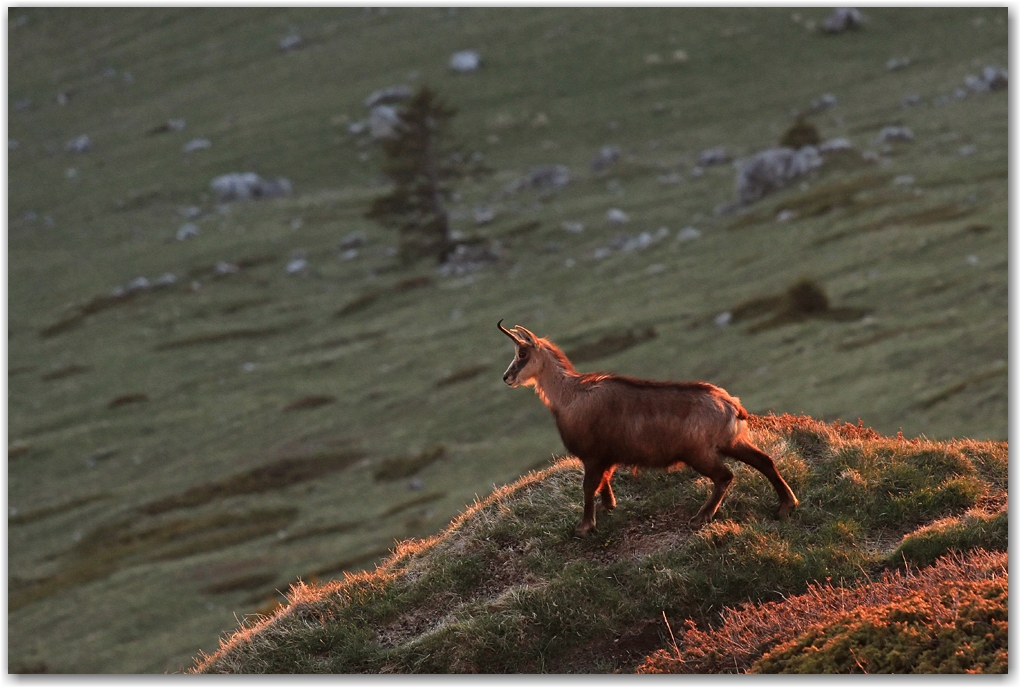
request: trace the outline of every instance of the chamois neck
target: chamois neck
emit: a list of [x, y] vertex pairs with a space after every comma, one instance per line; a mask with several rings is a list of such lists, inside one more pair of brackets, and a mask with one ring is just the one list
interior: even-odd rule
[[536, 392], [546, 406], [550, 407], [554, 411], [569, 404], [576, 392], [578, 383], [580, 377], [564, 354], [554, 345], [543, 340], [540, 350], [546, 359], [541, 372], [534, 380]]

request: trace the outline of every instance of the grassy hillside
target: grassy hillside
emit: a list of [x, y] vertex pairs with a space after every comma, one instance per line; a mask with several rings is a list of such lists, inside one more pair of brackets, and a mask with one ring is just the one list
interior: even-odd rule
[[[162, 672], [182, 669], [244, 615], [270, 606], [296, 578], [329, 580], [375, 564], [398, 540], [435, 533], [474, 500], [542, 465], [561, 447], [549, 414], [529, 392], [508, 390], [499, 378], [513, 351], [494, 325], [502, 317], [562, 344], [584, 371], [601, 368], [642, 377], [711, 380], [741, 398], [748, 409], [861, 420], [883, 434], [1002, 441], [1007, 433], [1007, 91], [950, 96], [987, 64], [1007, 64], [1005, 9], [868, 10], [864, 30], [829, 37], [809, 28], [823, 10], [735, 9], [91, 9], [20, 8], [9, 12], [8, 353], [9, 664], [11, 672]], [[488, 179], [463, 184], [453, 211], [458, 232], [500, 246], [501, 261], [478, 272], [444, 277], [428, 262], [400, 270], [393, 257], [394, 235], [362, 217], [384, 186], [378, 145], [347, 127], [369, 116], [362, 102], [374, 90], [401, 83], [430, 85], [460, 110], [452, 130], [496, 172]], [[846, 136], [857, 150], [739, 213], [717, 216], [713, 209], [735, 197], [731, 165], [697, 166], [700, 151], [722, 144], [738, 157], [776, 144], [798, 112], [829, 92], [837, 104], [810, 117], [824, 138]], [[295, 194], [280, 199], [218, 205], [208, 185], [219, 174], [248, 171], [290, 178]], [[782, 294], [805, 277], [823, 288], [831, 307], [817, 318], [784, 316]], [[573, 180], [554, 193], [504, 190], [538, 165], [566, 164]], [[452, 52], [480, 50], [482, 69], [457, 75], [446, 66]], [[619, 146], [622, 158], [606, 171], [590, 172], [588, 161], [606, 144]], [[876, 144], [877, 132], [890, 123], [911, 128], [913, 142]], [[659, 235], [645, 249], [600, 251], [624, 236]], [[153, 281], [170, 272], [174, 284], [110, 296], [140, 276]], [[477, 226], [472, 213], [482, 205], [496, 212], [493, 222]], [[358, 231], [366, 238], [355, 256], [340, 244]], [[84, 133], [93, 149], [79, 154], [64, 147]], [[282, 52], [279, 41], [300, 34], [301, 48]], [[189, 221], [199, 235], [179, 242], [175, 235]], [[606, 221], [613, 207], [629, 215], [625, 225]], [[212, 146], [184, 153], [185, 143], [202, 138]], [[288, 275], [287, 264], [301, 256], [309, 267]], [[893, 57], [909, 57], [909, 67], [887, 71]]]
[[[251, 621], [196, 666], [206, 672], [605, 672], [633, 670], [645, 655], [671, 645], [671, 630], [689, 626], [675, 651], [699, 652], [692, 672], [731, 672], [739, 655], [697, 628], [714, 621], [726, 606], [773, 601], [771, 612], [756, 615], [790, 620], [742, 659], [747, 664], [784, 640], [791, 646], [814, 629], [774, 600], [805, 592], [812, 583], [831, 587], [799, 606], [816, 621], [826, 620], [824, 598], [841, 598], [830, 588], [863, 585], [863, 598], [874, 584], [889, 587], [888, 576], [869, 585], [885, 568], [916, 567], [944, 554], [978, 548], [1005, 550], [1007, 543], [1007, 448], [1002, 442], [908, 440], [882, 437], [861, 426], [836, 423], [828, 425], [803, 417], [753, 417], [755, 440], [770, 452], [802, 502], [790, 521], [774, 521], [775, 496], [764, 478], [742, 466], [719, 519], [694, 532], [686, 525], [711, 483], [689, 471], [620, 476], [619, 509], [601, 518], [598, 533], [581, 541], [570, 536], [580, 503], [581, 470], [575, 459], [566, 459], [499, 490], [466, 511], [438, 536], [404, 542], [378, 568], [319, 586], [295, 585], [289, 592], [287, 606], [267, 618]], [[1001, 596], [1007, 558], [984, 556], [973, 565], [985, 574], [946, 573], [899, 585], [937, 598], [955, 583], [997, 577]], [[980, 651], [972, 666], [1005, 669], [1005, 629], [990, 650], [991, 662]], [[1006, 620], [1006, 600], [986, 594], [997, 622]], [[816, 659], [807, 672], [847, 672]], [[862, 655], [880, 670], [881, 644]], [[871, 597], [893, 603], [897, 596], [879, 587]], [[901, 637], [903, 655], [916, 644], [909, 634]], [[908, 612], [923, 613], [923, 606], [902, 605]], [[780, 658], [762, 664], [768, 673]], [[710, 661], [713, 642], [721, 647]], [[911, 619], [926, 628], [923, 616]], [[849, 607], [868, 607], [861, 599]]]

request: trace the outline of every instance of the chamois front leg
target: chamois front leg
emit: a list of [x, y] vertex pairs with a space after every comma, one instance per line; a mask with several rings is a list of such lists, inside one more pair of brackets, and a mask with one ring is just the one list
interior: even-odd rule
[[688, 462], [690, 466], [700, 473], [710, 478], [713, 482], [713, 491], [709, 498], [690, 522], [690, 526], [697, 528], [712, 520], [726, 492], [729, 488], [733, 480], [733, 474], [722, 462], [718, 457], [712, 459]]
[[582, 519], [575, 527], [574, 536], [580, 538], [585, 536], [590, 531], [595, 528], [595, 504], [594, 499], [596, 492], [602, 484], [606, 471], [600, 468], [596, 469], [586, 465], [583, 481], [584, 503], [584, 511]]

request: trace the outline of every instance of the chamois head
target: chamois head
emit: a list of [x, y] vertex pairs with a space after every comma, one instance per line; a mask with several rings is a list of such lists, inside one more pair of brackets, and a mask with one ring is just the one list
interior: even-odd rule
[[509, 386], [515, 387], [521, 384], [534, 384], [538, 375], [544, 366], [544, 356], [540, 354], [541, 347], [536, 337], [528, 330], [518, 325], [511, 330], [502, 327], [502, 319], [496, 326], [513, 341], [516, 347], [516, 355], [502, 378]]

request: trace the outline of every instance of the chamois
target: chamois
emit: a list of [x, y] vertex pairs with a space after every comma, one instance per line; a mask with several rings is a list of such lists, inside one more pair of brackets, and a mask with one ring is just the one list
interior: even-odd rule
[[499, 321], [497, 327], [515, 343], [517, 353], [502, 378], [509, 386], [530, 385], [553, 414], [565, 449], [580, 459], [584, 467], [584, 510], [582, 520], [575, 526], [574, 535], [581, 538], [595, 527], [594, 497], [597, 492], [607, 512], [617, 504], [609, 483], [617, 464], [662, 469], [682, 462], [714, 481], [713, 492], [689, 524], [697, 528], [712, 519], [732, 481], [733, 473], [722, 463], [722, 455], [739, 460], [762, 472], [773, 486], [780, 500], [778, 517], [783, 520], [800, 503], [778, 472], [772, 458], [749, 441], [746, 419], [748, 415], [738, 399], [720, 388], [706, 382], [657, 382], [601, 373], [578, 373], [563, 352], [549, 340], [539, 338], [519, 325], [508, 331]]

